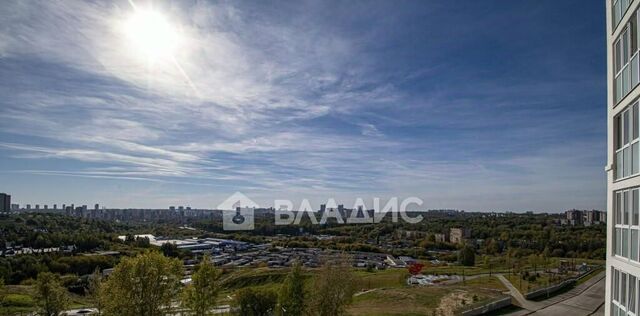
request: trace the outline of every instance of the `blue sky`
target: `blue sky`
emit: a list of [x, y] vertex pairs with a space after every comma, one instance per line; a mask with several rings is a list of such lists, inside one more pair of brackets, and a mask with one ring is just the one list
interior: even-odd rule
[[264, 206], [274, 199], [310, 199], [315, 206], [331, 197], [349, 206], [358, 196], [364, 199], [417, 196], [425, 201], [424, 208], [452, 208], [479, 211], [560, 211], [574, 207], [604, 209], [606, 144], [605, 17], [603, 1], [503, 1], [279, 1], [275, 2], [213, 1], [153, 2], [153, 7], [173, 25], [182, 39], [171, 57], [151, 62], [136, 51], [122, 26], [133, 10], [129, 2], [9, 2], [0, 7], [0, 190], [12, 194], [15, 202], [37, 204], [101, 204], [111, 207], [164, 207], [178, 205], [213, 208], [232, 192], [241, 191]]

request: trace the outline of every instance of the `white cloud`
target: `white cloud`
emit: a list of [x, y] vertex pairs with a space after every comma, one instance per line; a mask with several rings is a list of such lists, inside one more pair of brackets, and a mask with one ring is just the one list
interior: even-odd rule
[[[188, 8], [185, 3], [154, 2], [185, 38], [185, 44], [174, 56], [184, 73], [171, 61], [158, 62], [151, 66], [131, 49], [121, 26], [132, 10], [128, 3], [69, 1], [17, 2], [3, 3], [0, 16], [0, 59], [7, 62], [0, 66], [0, 93], [6, 98], [0, 102], [0, 132], [13, 137], [0, 143], [4, 158], [19, 158], [37, 161], [72, 161], [74, 168], [23, 168], [24, 173], [75, 177], [108, 178], [226, 187], [234, 190], [253, 190], [266, 196], [285, 191], [298, 196], [321, 195], [342, 196], [359, 193], [414, 194], [441, 198], [451, 204], [469, 207], [472, 202], [450, 203], [461, 197], [478, 198], [492, 188], [505, 188], [519, 181], [530, 181], [532, 188], [543, 190], [544, 178], [497, 171], [495, 166], [519, 169], [526, 174], [550, 175], [559, 169], [545, 167], [566, 153], [534, 151], [527, 159], [512, 153], [503, 157], [474, 159], [477, 150], [502, 147], [492, 128], [503, 125], [503, 116], [477, 118], [479, 111], [491, 106], [500, 107], [512, 101], [504, 97], [505, 87], [492, 82], [468, 84], [455, 92], [464, 94], [471, 90], [482, 98], [452, 96], [452, 91], [436, 91], [423, 98], [409, 97], [371, 61], [365, 43], [378, 40], [379, 36], [363, 39], [356, 35], [337, 32], [330, 21], [310, 20], [315, 10], [302, 10], [296, 19], [268, 19], [234, 2], [196, 2]], [[562, 127], [524, 112], [510, 118], [510, 123], [524, 125], [533, 118], [540, 122], [538, 136], [552, 137]], [[399, 76], [405, 81], [426, 75], [435, 76], [446, 67], [434, 66]], [[438, 133], [438, 128], [480, 129], [454, 140]], [[428, 127], [419, 136], [393, 127]], [[531, 87], [523, 84], [511, 87], [507, 93], [521, 94]], [[537, 85], [534, 92], [548, 96], [551, 83]], [[509, 129], [509, 136], [523, 138], [532, 131]], [[578, 174], [562, 183], [575, 184], [588, 175]], [[514, 194], [523, 194], [521, 187], [514, 186]], [[562, 166], [575, 170], [568, 160]], [[484, 203], [499, 206], [509, 203]]]

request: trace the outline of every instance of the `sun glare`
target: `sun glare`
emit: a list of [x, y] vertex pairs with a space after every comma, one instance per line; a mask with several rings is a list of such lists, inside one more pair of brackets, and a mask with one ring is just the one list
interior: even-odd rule
[[126, 22], [125, 27], [125, 32], [128, 38], [136, 49], [150, 59], [154, 61], [160, 59], [169, 58], [173, 56], [180, 44], [181, 39], [177, 31], [161, 13], [150, 9], [144, 10], [138, 8]]

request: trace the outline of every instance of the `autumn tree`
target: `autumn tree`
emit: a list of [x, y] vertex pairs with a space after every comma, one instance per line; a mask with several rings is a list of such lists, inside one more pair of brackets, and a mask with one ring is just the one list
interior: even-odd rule
[[408, 270], [411, 275], [415, 275], [419, 274], [422, 270], [424, 266], [424, 264], [420, 263], [413, 263], [408, 266]]
[[285, 279], [279, 293], [278, 300], [279, 311], [284, 315], [298, 316], [303, 315], [305, 307], [304, 277], [303, 277], [301, 264], [297, 261], [290, 272]]
[[183, 306], [189, 309], [193, 315], [201, 316], [210, 315], [212, 314], [212, 309], [216, 306], [216, 302], [220, 289], [219, 279], [221, 275], [220, 271], [214, 267], [209, 256], [205, 256], [194, 272], [191, 283], [184, 289], [182, 297]]
[[135, 257], [125, 258], [116, 266], [106, 282], [102, 286], [101, 293], [103, 293], [104, 315], [135, 316], [141, 315], [148, 316], [155, 316], [164, 315], [167, 308], [171, 306], [172, 299], [176, 296], [180, 286], [180, 280], [183, 274], [182, 264], [178, 259], [168, 258], [157, 252], [146, 252]]
[[42, 314], [48, 316], [58, 316], [63, 311], [64, 311], [68, 304], [68, 297], [66, 289], [62, 285], [58, 276], [49, 272], [43, 272], [38, 275], [36, 283], [36, 294]]

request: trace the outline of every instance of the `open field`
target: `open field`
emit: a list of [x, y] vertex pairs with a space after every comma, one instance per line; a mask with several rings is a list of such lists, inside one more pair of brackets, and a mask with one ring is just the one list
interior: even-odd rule
[[465, 286], [460, 283], [453, 285], [423, 286], [399, 286], [387, 288], [380, 288], [355, 297], [353, 303], [349, 308], [349, 312], [354, 315], [451, 315], [471, 304], [478, 303], [499, 297], [505, 289], [496, 278], [486, 276], [467, 281]]
[[[3, 292], [0, 296], [0, 315], [8, 315], [31, 312], [37, 309], [37, 301], [35, 296], [35, 292], [32, 286], [26, 285], [10, 285], [5, 287]], [[87, 298], [83, 296], [71, 293], [69, 293], [69, 308], [79, 308], [89, 306], [91, 305]]]
[[[499, 297], [506, 289], [495, 277], [489, 276], [489, 272], [498, 273], [503, 272], [507, 278], [509, 270], [497, 264], [490, 269], [481, 263], [471, 268], [457, 265], [445, 265], [433, 266], [427, 262], [422, 274], [466, 275], [465, 280], [446, 285], [428, 286], [406, 286], [406, 279], [409, 275], [406, 269], [395, 268], [367, 271], [363, 269], [353, 269], [358, 283], [356, 287], [359, 294], [354, 297], [354, 301], [348, 310], [355, 315], [429, 315], [435, 312], [444, 314]], [[222, 290], [218, 300], [220, 304], [230, 304], [236, 290], [247, 287], [271, 288], [277, 292], [289, 269], [281, 268], [276, 269], [264, 267], [265, 268], [239, 268], [226, 270], [222, 278]], [[4, 292], [4, 297], [0, 311], [1, 315], [33, 311], [37, 308], [32, 285], [6, 285]], [[524, 293], [529, 289], [547, 284], [544, 276], [531, 283], [524, 279], [521, 284], [518, 276], [511, 275], [510, 281]], [[70, 308], [90, 307], [91, 304], [86, 297], [70, 293]], [[304, 269], [307, 285], [311, 285], [313, 276], [319, 269]], [[551, 258], [549, 267], [565, 259]], [[598, 264], [603, 261], [585, 260], [580, 259], [577, 261]]]

